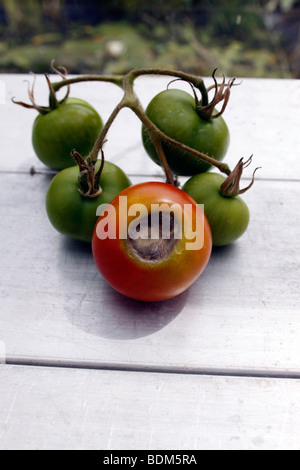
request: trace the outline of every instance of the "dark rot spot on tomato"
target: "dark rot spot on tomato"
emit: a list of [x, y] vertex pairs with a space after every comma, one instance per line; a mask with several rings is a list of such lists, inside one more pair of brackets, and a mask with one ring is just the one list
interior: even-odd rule
[[[134, 251], [142, 260], [155, 261], [161, 260], [165, 258], [174, 250], [175, 246], [178, 241], [175, 237], [175, 228], [178, 224], [173, 214], [162, 212], [158, 212], [158, 222], [157, 227], [153, 226], [153, 218], [151, 214], [147, 218], [146, 223], [142, 220], [140, 225], [146, 227], [143, 234], [141, 229], [139, 238], [131, 238], [130, 233], [128, 235], [128, 243]], [[168, 231], [169, 235], [166, 239], [164, 236], [164, 232]]]

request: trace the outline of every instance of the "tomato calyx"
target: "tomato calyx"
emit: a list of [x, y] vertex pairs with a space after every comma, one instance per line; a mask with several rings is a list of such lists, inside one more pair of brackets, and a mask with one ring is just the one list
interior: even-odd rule
[[79, 167], [79, 171], [78, 180], [79, 186], [78, 190], [83, 197], [88, 198], [94, 198], [102, 193], [102, 189], [100, 185], [100, 179], [104, 165], [104, 154], [101, 148], [101, 155], [102, 155], [100, 167], [96, 173], [95, 163], [89, 155], [86, 160], [75, 150], [72, 150], [71, 155], [76, 161]]
[[[207, 98], [207, 94], [204, 98], [202, 95], [202, 99], [203, 100], [199, 101], [194, 92], [196, 103], [196, 110], [200, 117], [205, 120], [217, 119], [219, 117], [223, 114], [227, 106], [230, 96], [231, 89], [236, 79], [232, 78], [228, 83], [226, 83], [224, 74], [223, 77], [223, 81], [219, 84], [216, 79], [215, 76], [217, 68], [213, 72], [212, 77], [214, 81], [214, 85], [213, 85], [207, 89], [207, 92], [214, 90], [214, 96], [210, 102]], [[217, 104], [223, 102], [222, 108], [219, 112], [215, 112], [215, 108]]]
[[[47, 114], [53, 110], [64, 104], [69, 96], [70, 90], [70, 86], [67, 87], [67, 91], [62, 100], [57, 100], [56, 93], [48, 75], [49, 74], [44, 75], [46, 79], [49, 90], [49, 106], [40, 106], [36, 103], [34, 95], [35, 84], [36, 80], [36, 76], [34, 73], [30, 72], [31, 75], [33, 75], [33, 82], [31, 86], [28, 81], [28, 94], [31, 104], [20, 101], [16, 101], [14, 97], [12, 99], [13, 103], [17, 104], [25, 108], [30, 109], [34, 109], [43, 115]], [[54, 61], [52, 61], [51, 66], [52, 70], [62, 77], [63, 80], [65, 80], [67, 75], [67, 71], [65, 67], [54, 68]]]
[[243, 170], [251, 164], [253, 155], [251, 155], [247, 161], [243, 162], [243, 158], [241, 158], [235, 167], [226, 179], [222, 184], [220, 188], [221, 194], [225, 197], [235, 197], [239, 195], [244, 193], [251, 188], [254, 182], [255, 172], [261, 167], [258, 167], [254, 170], [250, 184], [246, 187], [240, 190], [240, 181], [242, 174]]
[[[179, 80], [185, 81], [191, 86], [195, 100], [195, 104], [196, 110], [199, 116], [204, 120], [208, 121], [220, 117], [224, 112], [227, 106], [229, 100], [230, 94], [231, 89], [235, 82], [236, 78], [231, 79], [228, 83], [226, 83], [224, 74], [223, 77], [223, 81], [219, 84], [216, 79], [215, 76], [217, 68], [213, 72], [212, 77], [214, 81], [214, 85], [213, 85], [208, 88], [204, 87], [203, 81], [201, 88], [195, 85], [195, 83], [186, 79], [181, 78], [177, 78], [169, 82], [168, 86], [172, 83]], [[220, 112], [216, 112], [215, 109], [216, 105], [223, 101], [223, 105]], [[214, 96], [210, 102], [208, 94], [210, 90], [215, 90]], [[196, 88], [201, 94], [201, 100], [197, 97]]]
[[[224, 74], [222, 83], [218, 83], [215, 76], [216, 75], [217, 67], [213, 72], [212, 77], [215, 84], [208, 88], [204, 87], [203, 82], [201, 88], [196, 86], [192, 81], [186, 80], [179, 78], [172, 80], [169, 84], [175, 82], [173, 81], [181, 80], [185, 81], [191, 86], [195, 100], [195, 105], [196, 111], [201, 118], [202, 119], [208, 121], [220, 117], [224, 112], [227, 106], [230, 96], [231, 89], [235, 82], [236, 78], [232, 78], [227, 84], [226, 82]], [[215, 107], [223, 101], [222, 109], [218, 112], [216, 112]], [[211, 90], [214, 90], [214, 95], [210, 102], [209, 100], [209, 95], [208, 95]], [[201, 95], [200, 101], [196, 92], [196, 88], [200, 91]]]

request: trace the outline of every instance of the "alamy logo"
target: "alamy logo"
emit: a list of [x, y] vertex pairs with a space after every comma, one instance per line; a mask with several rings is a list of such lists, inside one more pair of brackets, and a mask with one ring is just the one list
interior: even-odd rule
[[99, 205], [97, 211], [97, 217], [101, 216], [96, 227], [96, 234], [99, 239], [107, 239], [154, 240], [186, 240], [185, 246], [186, 250], [198, 250], [203, 247], [204, 239], [204, 217], [203, 206], [199, 205], [198, 207], [191, 204], [185, 204], [184, 207], [176, 203], [171, 204], [167, 203], [151, 204], [150, 208], [141, 203], [137, 203], [128, 205], [127, 196], [119, 196], [118, 214], [114, 205], [108, 204]]

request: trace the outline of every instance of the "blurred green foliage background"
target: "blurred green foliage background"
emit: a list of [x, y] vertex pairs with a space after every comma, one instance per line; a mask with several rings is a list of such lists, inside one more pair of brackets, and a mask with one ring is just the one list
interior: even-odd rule
[[0, 73], [26, 73], [30, 71], [41, 73], [49, 71], [51, 59], [58, 65], [64, 65], [70, 73], [123, 73], [135, 67], [159, 67], [183, 70], [201, 75], [210, 75], [215, 66], [227, 76], [294, 78], [300, 77], [300, 0], [265, 0], [255, 1], [221, 0], [109, 0], [105, 1], [75, 0], [0, 0]]

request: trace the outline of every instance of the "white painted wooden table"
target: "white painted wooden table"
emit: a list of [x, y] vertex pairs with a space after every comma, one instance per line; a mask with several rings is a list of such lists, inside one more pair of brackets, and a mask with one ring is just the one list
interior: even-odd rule
[[[60, 449], [145, 450], [300, 449], [300, 291], [299, 287], [300, 243], [299, 213], [300, 195], [300, 82], [295, 80], [268, 80], [244, 79], [242, 84], [234, 89], [225, 117], [231, 131], [231, 145], [226, 160], [232, 168], [239, 158], [254, 155], [254, 166], [261, 166], [255, 185], [244, 197], [251, 211], [251, 223], [245, 235], [233, 245], [213, 252], [209, 265], [199, 281], [180, 297], [160, 304], [142, 304], [122, 297], [107, 286], [98, 273], [91, 256], [90, 248], [63, 238], [51, 226], [45, 213], [45, 196], [51, 176], [35, 156], [31, 144], [31, 129], [36, 113], [11, 104], [11, 97], [26, 101], [27, 89], [23, 75], [1, 75], [0, 79], [6, 90], [6, 102], [0, 105], [1, 166], [0, 171], [1, 252], [0, 283], [1, 300], [0, 327], [0, 449]], [[132, 182], [163, 178], [161, 170], [145, 155], [140, 138], [140, 123], [131, 112], [123, 109], [110, 131], [105, 149], [107, 159], [118, 164], [131, 176]], [[109, 84], [74, 84], [72, 94], [92, 102], [105, 121], [121, 95], [119, 89]], [[137, 81], [136, 90], [144, 106], [169, 82], [167, 78], [148, 77]], [[44, 78], [39, 75], [36, 88], [37, 101], [46, 103], [47, 91]], [[38, 173], [31, 177], [28, 171], [33, 164]], [[244, 176], [245, 185], [252, 174], [248, 168]]]

